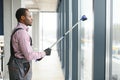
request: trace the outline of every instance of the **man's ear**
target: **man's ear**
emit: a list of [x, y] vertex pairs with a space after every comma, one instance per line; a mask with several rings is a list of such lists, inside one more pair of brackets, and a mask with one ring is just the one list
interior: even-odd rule
[[25, 18], [25, 16], [21, 16], [21, 20], [24, 20]]

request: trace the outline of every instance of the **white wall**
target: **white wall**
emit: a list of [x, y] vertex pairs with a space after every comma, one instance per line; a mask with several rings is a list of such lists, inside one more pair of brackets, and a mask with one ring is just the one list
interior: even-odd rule
[[4, 80], [9, 80], [8, 77], [8, 70], [6, 69], [8, 69], [7, 65], [10, 55], [10, 35], [13, 27], [15, 27], [16, 23], [15, 17], [15, 13], [16, 9], [20, 7], [21, 5], [21, 0], [3, 0], [4, 5], [3, 9], [4, 7], [4, 38], [5, 42], [4, 40], [5, 44], [4, 49], [5, 54], [4, 61], [4, 71], [3, 76]]

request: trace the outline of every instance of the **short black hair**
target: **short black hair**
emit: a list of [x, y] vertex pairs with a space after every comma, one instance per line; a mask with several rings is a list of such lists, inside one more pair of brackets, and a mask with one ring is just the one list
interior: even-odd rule
[[19, 8], [16, 12], [16, 18], [19, 23], [20, 21], [21, 16], [25, 16], [26, 15], [26, 11], [28, 11], [28, 9], [26, 8]]

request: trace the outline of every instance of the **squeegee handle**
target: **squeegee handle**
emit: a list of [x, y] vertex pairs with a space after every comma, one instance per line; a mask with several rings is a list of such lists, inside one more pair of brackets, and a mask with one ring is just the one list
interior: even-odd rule
[[80, 20], [75, 24], [74, 24], [72, 28], [70, 28], [67, 32], [63, 34], [63, 36], [59, 39], [52, 45], [48, 48], [51, 48], [56, 44], [60, 42], [64, 37], [65, 36], [74, 28], [76, 27]]
[[88, 19], [87, 18], [84, 14], [78, 22], [75, 22], [77, 23], [73, 25], [67, 32], [63, 34], [63, 36], [59, 39], [52, 45], [48, 48], [51, 48], [56, 44], [60, 42], [64, 37], [65, 36], [74, 28], [77, 26], [80, 21], [84, 21]]

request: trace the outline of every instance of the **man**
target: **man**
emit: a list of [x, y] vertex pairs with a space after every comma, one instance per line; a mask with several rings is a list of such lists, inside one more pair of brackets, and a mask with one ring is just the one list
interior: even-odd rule
[[8, 67], [9, 71], [10, 80], [31, 80], [32, 74], [31, 64], [32, 60], [36, 60], [38, 61], [44, 57], [46, 55], [50, 55], [51, 51], [51, 49], [49, 48], [46, 49], [42, 52], [34, 52], [32, 48], [32, 40], [28, 33], [27, 34], [28, 29], [29, 28], [27, 27], [32, 25], [32, 21], [33, 21], [31, 16], [29, 10], [25, 8], [19, 8], [16, 12], [16, 18], [18, 22], [18, 23], [14, 30], [13, 31], [12, 35], [11, 36], [11, 40], [10, 44], [11, 42], [10, 48], [11, 46], [11, 55], [10, 59], [8, 63]]

